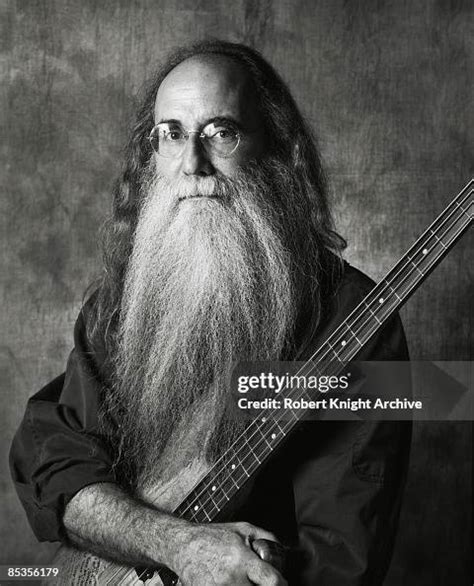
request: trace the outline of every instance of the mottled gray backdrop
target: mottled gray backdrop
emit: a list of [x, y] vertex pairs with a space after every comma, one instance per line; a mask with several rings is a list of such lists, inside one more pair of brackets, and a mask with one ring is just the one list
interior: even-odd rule
[[[348, 259], [374, 277], [380, 277], [473, 174], [473, 2], [469, 0], [262, 0], [80, 0], [0, 0], [0, 42], [1, 222], [2, 300], [1, 381], [2, 386], [0, 510], [0, 563], [47, 562], [53, 548], [35, 543], [10, 482], [6, 463], [8, 447], [29, 395], [63, 370], [72, 342], [72, 329], [84, 290], [99, 269], [96, 239], [98, 227], [110, 207], [110, 187], [119, 169], [121, 153], [139, 87], [166, 51], [186, 41], [211, 36], [248, 43], [260, 50], [284, 76], [308, 119], [317, 130], [330, 178], [339, 228], [349, 239]], [[416, 426], [412, 461], [395, 556], [387, 585], [471, 584], [467, 577], [471, 512], [471, 432], [468, 424], [425, 424]], [[473, 238], [466, 237], [402, 311], [412, 354], [414, 358], [463, 360], [469, 357], [469, 285], [471, 272], [468, 254]]]

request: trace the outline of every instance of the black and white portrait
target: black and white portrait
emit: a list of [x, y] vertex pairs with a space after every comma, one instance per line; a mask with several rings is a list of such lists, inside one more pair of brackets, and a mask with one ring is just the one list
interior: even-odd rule
[[[179, 0], [4, 2], [0, 6], [1, 45], [2, 227], [2, 450], [0, 582], [30, 576], [54, 584], [94, 584], [373, 586], [470, 584], [472, 413], [451, 389], [448, 364], [467, 365], [471, 359], [472, 207], [473, 6], [466, 0], [375, 1], [237, 0], [233, 3]], [[308, 364], [315, 360], [318, 374], [353, 358], [370, 363], [423, 364], [424, 392], [442, 398], [443, 416], [312, 416], [287, 409], [285, 416], [261, 407], [242, 418], [235, 411], [254, 397], [247, 387], [244, 403], [236, 401], [230, 383], [236, 363]], [[408, 402], [422, 396], [417, 379], [404, 379], [403, 394]], [[33, 565], [37, 574], [20, 573]]]

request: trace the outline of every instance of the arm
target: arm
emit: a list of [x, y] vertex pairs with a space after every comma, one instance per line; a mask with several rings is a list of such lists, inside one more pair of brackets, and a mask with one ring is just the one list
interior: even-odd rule
[[69, 540], [77, 546], [107, 558], [131, 565], [165, 565], [179, 575], [183, 583], [198, 586], [207, 586], [210, 582], [230, 585], [254, 583], [284, 586], [286, 583], [278, 572], [269, 564], [262, 561], [251, 549], [251, 543], [257, 539], [276, 540], [272, 534], [246, 523], [212, 524], [200, 525], [176, 518], [153, 508], [129, 496], [116, 485], [104, 483], [89, 486], [81, 490], [68, 504], [64, 516], [64, 522]]

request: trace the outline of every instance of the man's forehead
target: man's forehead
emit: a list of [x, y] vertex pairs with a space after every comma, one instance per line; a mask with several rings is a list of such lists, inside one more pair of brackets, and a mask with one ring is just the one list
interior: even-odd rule
[[249, 126], [255, 126], [258, 117], [257, 98], [254, 86], [248, 73], [242, 64], [231, 58], [218, 55], [199, 55], [190, 58], [181, 63], [166, 76], [158, 90], [155, 105], [155, 119], [157, 123], [163, 120], [175, 119], [179, 120], [184, 124], [204, 123], [207, 118], [227, 116], [235, 118]]

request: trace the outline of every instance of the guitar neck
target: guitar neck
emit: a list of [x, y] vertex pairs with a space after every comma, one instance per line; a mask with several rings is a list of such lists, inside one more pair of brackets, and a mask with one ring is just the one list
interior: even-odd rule
[[[361, 302], [305, 364], [298, 374], [307, 375], [313, 372], [323, 372], [327, 374], [337, 374], [347, 362], [354, 358], [360, 350], [413, 293], [446, 255], [473, 221], [473, 192], [474, 180], [471, 180], [452, 202], [428, 228], [392, 269]], [[268, 410], [264, 412], [246, 428], [229, 450], [219, 459], [206, 476], [174, 511], [175, 515], [196, 522], [211, 522], [278, 447], [301, 419], [299, 412], [285, 410], [284, 417], [277, 411]], [[287, 390], [287, 395], [296, 398], [306, 398], [306, 392], [301, 389]]]

